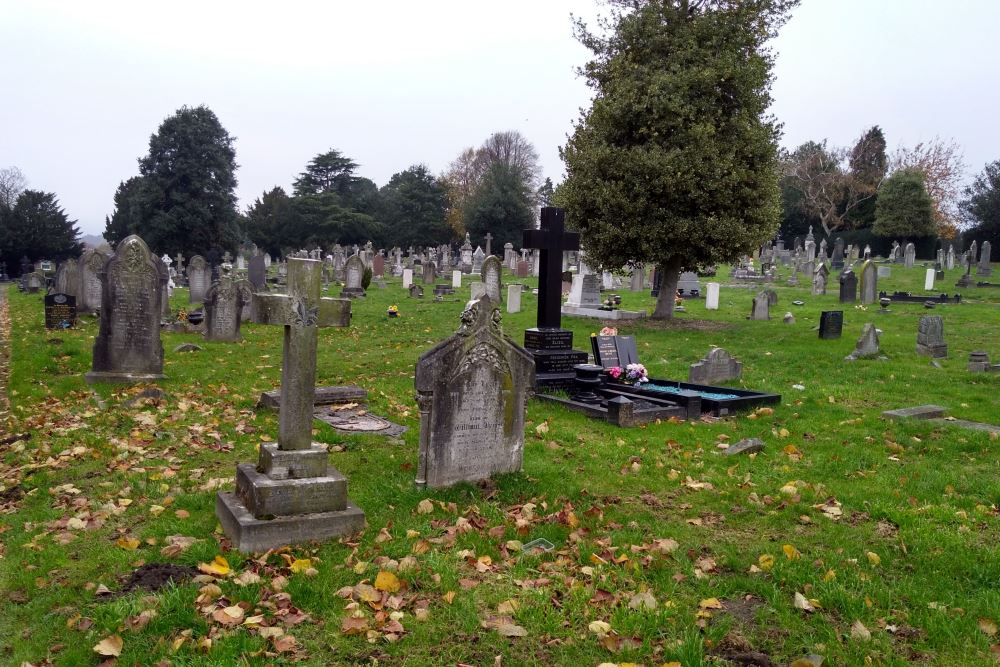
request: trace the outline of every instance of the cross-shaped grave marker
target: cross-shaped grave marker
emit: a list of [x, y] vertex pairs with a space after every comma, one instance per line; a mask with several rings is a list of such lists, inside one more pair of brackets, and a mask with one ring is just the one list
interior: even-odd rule
[[494, 238], [491, 233], [487, 232], [485, 236], [486, 246], [485, 252], [487, 256], [491, 256], [491, 242]]
[[580, 249], [580, 234], [575, 232], [566, 232], [564, 228], [565, 213], [563, 209], [552, 207], [543, 207], [541, 211], [541, 228], [537, 230], [523, 230], [523, 248], [540, 250], [539, 301], [537, 319], [537, 328], [560, 328], [561, 318], [562, 262], [563, 252]]
[[350, 321], [350, 300], [321, 298], [322, 261], [289, 257], [287, 280], [288, 294], [254, 294], [254, 322], [284, 327], [283, 356], [280, 394], [278, 442], [261, 444], [259, 464], [238, 464], [235, 493], [219, 492], [215, 510], [227, 535], [240, 551], [262, 551], [279, 546], [351, 533], [364, 526], [364, 513], [347, 499], [347, 479], [329, 465], [326, 446], [312, 442], [312, 436], [318, 328], [332, 326], [347, 326]]

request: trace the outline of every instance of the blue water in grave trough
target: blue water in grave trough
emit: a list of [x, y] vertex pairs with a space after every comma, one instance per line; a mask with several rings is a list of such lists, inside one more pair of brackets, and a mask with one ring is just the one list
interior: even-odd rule
[[[640, 386], [644, 390], [665, 393], [677, 394], [683, 391], [693, 391], [691, 390], [685, 390], [678, 387], [651, 383], [647, 383]], [[704, 392], [693, 390], [700, 395], [703, 399], [714, 400], [727, 400], [740, 398], [738, 395], [732, 394]]]

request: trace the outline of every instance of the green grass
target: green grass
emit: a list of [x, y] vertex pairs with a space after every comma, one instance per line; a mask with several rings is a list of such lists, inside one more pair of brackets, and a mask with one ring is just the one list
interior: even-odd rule
[[[1000, 362], [1000, 290], [966, 289], [964, 304], [939, 306], [933, 312], [944, 316], [949, 356], [936, 367], [913, 351], [921, 306], [894, 304], [889, 314], [847, 306], [842, 340], [818, 340], [819, 311], [838, 308], [835, 279], [826, 297], [776, 284], [780, 300], [769, 322], [747, 322], [754, 290], [723, 288], [719, 311], [705, 311], [703, 301], [689, 300], [675, 323], [622, 324], [620, 333], [635, 334], [651, 376], [686, 379], [687, 367], [719, 344], [745, 363], [740, 386], [783, 394], [773, 413], [743, 414], [721, 420], [618, 429], [544, 402], [529, 403], [524, 472], [483, 485], [424, 492], [414, 488], [418, 427], [412, 376], [418, 355], [455, 331], [468, 287], [447, 303], [408, 299], [397, 280], [353, 303], [352, 327], [320, 331], [318, 384], [358, 384], [369, 391], [371, 410], [410, 428], [400, 439], [341, 435], [316, 422], [315, 440], [338, 446], [330, 461], [350, 479], [349, 495], [367, 514], [368, 528], [357, 540], [291, 548], [288, 557], [311, 558], [315, 573], [293, 573], [280, 553], [263, 561], [225, 551], [234, 575], [257, 571], [263, 581], [242, 586], [231, 577], [218, 581], [228, 605], [246, 603], [246, 614], [275, 619], [274, 578], [286, 577], [290, 603], [310, 618], [284, 631], [296, 637], [299, 653], [275, 653], [272, 644], [247, 627], [226, 628], [198, 609], [199, 583], [190, 582], [156, 593], [95, 596], [98, 584], [117, 591], [136, 565], [157, 561], [196, 567], [223, 552], [214, 512], [215, 488], [231, 488], [236, 462], [255, 461], [257, 444], [276, 437], [277, 415], [253, 411], [257, 396], [278, 385], [281, 361], [280, 330], [247, 324], [240, 344], [205, 343], [198, 335], [164, 334], [166, 398], [125, 405], [141, 388], [85, 386], [97, 323], [86, 316], [73, 331], [45, 332], [40, 296], [9, 291], [13, 354], [9, 383], [12, 416], [0, 425], [0, 434], [31, 433], [31, 438], [0, 446], [0, 664], [98, 665], [92, 646], [110, 634], [124, 638], [119, 665], [409, 664], [502, 665], [636, 663], [720, 664], [719, 647], [750, 646], [780, 665], [814, 652], [831, 664], [995, 665], [980, 619], [1000, 622], [999, 442], [987, 434], [934, 424], [884, 421], [882, 410], [926, 403], [945, 405], [955, 417], [1000, 423], [1000, 374], [970, 374], [964, 369], [969, 351], [983, 348]], [[340, 632], [347, 603], [336, 591], [375, 577], [409, 555], [416, 565], [400, 573], [403, 635], [395, 641]], [[869, 320], [877, 324], [888, 361], [842, 361]], [[920, 291], [924, 269], [894, 266], [882, 289]], [[724, 458], [718, 443], [761, 436], [767, 449], [754, 458]], [[517, 340], [533, 322], [537, 298], [527, 294], [522, 314], [505, 315], [504, 328]], [[545, 536], [558, 547], [544, 556], [524, 556], [504, 545]], [[528, 634], [512, 639], [480, 625], [488, 617], [505, 615]], [[563, 318], [583, 350], [598, 321]], [[171, 534], [201, 540], [174, 558], [160, 553]], [[657, 601], [656, 609], [630, 609], [632, 596], [647, 589]], [[623, 292], [625, 308], [650, 308], [648, 293]], [[588, 625], [605, 621], [620, 640], [603, 643]], [[844, 515], [834, 522], [816, 508], [833, 498]], [[820, 602], [813, 614], [795, 608], [795, 593]], [[157, 614], [140, 630], [125, 625], [144, 609]], [[647, 550], [654, 541], [670, 538], [679, 546], [668, 554]], [[517, 511], [530, 501], [534, 517], [517, 530]], [[102, 522], [85, 530], [66, 528], [69, 517]], [[699, 602], [716, 597], [725, 607], [699, 614]], [[872, 633], [869, 642], [850, 636], [857, 620]], [[198, 342], [202, 352], [172, 353], [180, 342]], [[370, 628], [377, 625], [375, 609], [359, 604]], [[115, 543], [122, 536], [140, 541], [133, 551]], [[435, 500], [433, 513], [417, 512], [423, 498]], [[766, 571], [752, 571], [767, 554], [775, 561]], [[384, 310], [397, 303], [403, 317], [389, 320]], [[503, 615], [496, 608], [509, 599], [519, 606]], [[177, 291], [173, 309], [185, 306], [186, 291]], [[472, 563], [487, 555], [492, 561], [479, 572]], [[793, 545], [800, 557], [787, 559], [782, 546]], [[785, 310], [795, 313], [795, 325], [781, 323]], [[960, 273], [955, 269], [942, 284], [952, 286]]]

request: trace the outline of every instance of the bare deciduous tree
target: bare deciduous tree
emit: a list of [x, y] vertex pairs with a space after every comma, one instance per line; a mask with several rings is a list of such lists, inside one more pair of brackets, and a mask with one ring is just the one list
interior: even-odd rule
[[23, 192], [27, 185], [27, 180], [18, 167], [14, 166], [0, 169], [0, 205], [8, 208], [12, 208], [21, 192]]
[[959, 206], [962, 190], [962, 181], [966, 167], [962, 150], [956, 141], [936, 137], [932, 140], [916, 144], [913, 148], [900, 147], [893, 155], [891, 165], [893, 171], [904, 169], [916, 169], [924, 175], [926, 189], [933, 202], [935, 222], [940, 236], [948, 238], [954, 236], [960, 219]]

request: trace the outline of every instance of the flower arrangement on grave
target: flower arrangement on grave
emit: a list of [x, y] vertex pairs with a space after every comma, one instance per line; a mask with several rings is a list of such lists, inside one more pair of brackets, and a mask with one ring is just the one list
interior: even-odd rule
[[649, 381], [647, 371], [643, 364], [633, 363], [627, 365], [624, 369], [621, 367], [613, 367], [607, 370], [609, 376], [617, 381], [638, 386]]
[[611, 327], [603, 327], [598, 335], [603, 336], [617, 336], [618, 332], [617, 328]]
[[182, 322], [186, 322], [188, 318], [187, 311], [182, 308], [178, 310], [177, 321]]
[[399, 313], [397, 305], [393, 304], [387, 309], [387, 313], [388, 317], [398, 317]]

